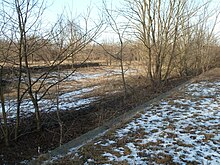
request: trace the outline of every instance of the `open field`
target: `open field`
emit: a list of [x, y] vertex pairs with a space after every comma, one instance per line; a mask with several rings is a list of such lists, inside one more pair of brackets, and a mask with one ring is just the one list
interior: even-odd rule
[[[57, 102], [59, 102], [59, 110], [77, 110], [83, 107], [85, 107], [94, 102], [98, 102], [102, 98], [115, 93], [123, 91], [123, 88], [121, 78], [121, 71], [119, 67], [113, 66], [101, 66], [99, 67], [80, 68], [71, 74], [72, 70], [68, 69], [57, 72], [51, 72], [45, 81], [45, 78], [37, 79], [41, 75], [38, 73], [34, 73], [32, 77], [32, 82], [37, 81], [38, 83], [36, 85], [44, 81], [47, 86], [58, 81], [58, 77], [60, 79], [67, 77], [65, 80], [59, 83], [59, 91], [57, 91], [57, 86], [54, 86], [43, 99], [39, 101], [39, 105], [41, 112], [52, 112], [57, 110]], [[16, 97], [15, 93], [16, 89], [13, 89], [6, 94], [6, 102], [5, 102], [8, 118], [13, 119], [16, 113]], [[139, 68], [133, 69], [125, 68], [125, 74], [129, 85], [133, 86], [136, 78], [141, 77], [144, 72]], [[21, 108], [21, 117], [29, 116], [34, 113], [34, 107], [30, 99], [27, 97], [22, 101]], [[0, 118], [1, 116], [1, 107], [0, 109]], [[27, 80], [23, 80], [24, 82]]]
[[[18, 141], [13, 141], [13, 136], [15, 117], [16, 104], [15, 97], [13, 90], [13, 83], [5, 95], [6, 109], [7, 111], [9, 128], [12, 133], [10, 135], [12, 139], [10, 147], [6, 147], [3, 142], [3, 136], [1, 133], [0, 153], [1, 157], [0, 164], [5, 163], [12, 163], [19, 162], [23, 160], [31, 159], [32, 157], [45, 152], [58, 146], [60, 137], [60, 128], [58, 124], [57, 111], [56, 107], [58, 98], [59, 102], [60, 118], [63, 124], [63, 128], [62, 143], [66, 143], [72, 139], [77, 137], [84, 133], [97, 127], [106, 121], [119, 115], [143, 102], [146, 98], [142, 99], [142, 94], [147, 95], [148, 100], [151, 92], [152, 96], [153, 98], [156, 94], [153, 89], [150, 93], [145, 84], [137, 84], [137, 80], [145, 80], [143, 76], [145, 73], [139, 66], [131, 68], [125, 68], [126, 81], [128, 84], [129, 94], [125, 99], [124, 96], [119, 66], [100, 66], [100, 67], [82, 68], [79, 69], [66, 79], [59, 84], [59, 98], [56, 94], [56, 87], [52, 88], [48, 95], [47, 95], [39, 102], [39, 106], [42, 113], [42, 129], [40, 132], [36, 131], [34, 112], [33, 106], [28, 97], [25, 97], [21, 105], [21, 123], [19, 131], [20, 135]], [[50, 74], [46, 83], [50, 84], [57, 79], [57, 73], [54, 72]], [[59, 72], [59, 77], [64, 77], [72, 70], [64, 70]], [[35, 77], [32, 77], [33, 81], [37, 78], [39, 73], [35, 73]], [[140, 95], [139, 88], [144, 85], [144, 90], [142, 90]], [[42, 81], [40, 78], [38, 82]]]
[[173, 92], [167, 97], [146, 107], [144, 111], [138, 114], [130, 121], [120, 127], [115, 129], [111, 129], [101, 137], [88, 144], [85, 145], [78, 149], [71, 149], [68, 155], [61, 157], [55, 157], [47, 164], [138, 164], [136, 165], [148, 164], [220, 164], [220, 127], [219, 123], [220, 119], [220, 69], [215, 69], [198, 77], [177, 91]]
[[[120, 72], [119, 68], [113, 67], [95, 67], [95, 68], [80, 69], [67, 79], [60, 84], [59, 107], [64, 109], [60, 112], [60, 118], [63, 123], [63, 139], [62, 143], [65, 143], [103, 124], [107, 121], [125, 113], [137, 106], [142, 104], [181, 83], [186, 80], [173, 80], [169, 83], [159, 89], [154, 88], [145, 83], [141, 84], [141, 82], [145, 82], [141, 68], [133, 69], [126, 68], [126, 80], [130, 86], [129, 87], [130, 93], [124, 99], [122, 90], [123, 88], [121, 81]], [[59, 146], [60, 140], [60, 128], [58, 124], [56, 111], [51, 108], [53, 104], [49, 104], [49, 101], [54, 99], [54, 95], [45, 97], [46, 102], [42, 104], [42, 108], [48, 108], [48, 111], [42, 110], [43, 127], [41, 132], [35, 131], [35, 125], [32, 121], [34, 120], [31, 110], [31, 104], [26, 107], [28, 111], [23, 111], [25, 116], [22, 120], [21, 128], [23, 129], [17, 142], [13, 142], [9, 148], [1, 144], [0, 143], [1, 150], [1, 159], [0, 163], [18, 163], [22, 161], [25, 163], [29, 160], [36, 156], [47, 152]], [[178, 102], [178, 95], [181, 95], [181, 91], [178, 93], [167, 99], [174, 99], [176, 96], [176, 101], [165, 100], [161, 105], [158, 103], [147, 108], [148, 113], [144, 119], [149, 125], [153, 122], [161, 122], [155, 118], [151, 122], [148, 118], [153, 114], [153, 116], [159, 116], [165, 123], [166, 119], [162, 119], [163, 116], [170, 114], [181, 122], [177, 116], [181, 114], [178, 109], [174, 109], [171, 113], [173, 107], [177, 108], [182, 104]], [[84, 153], [82, 151], [82, 160], [74, 156], [72, 161], [77, 163], [87, 162], [87, 160], [83, 158]], [[198, 95], [197, 99], [202, 99], [209, 98], [209, 96], [199, 96], [198, 92], [202, 89], [198, 87], [198, 91], [190, 91], [194, 92]], [[158, 134], [166, 135], [167, 132], [164, 132], [165, 126], [158, 128]], [[191, 106], [187, 100], [186, 101], [182, 100], [183, 104], [183, 107], [189, 107]], [[192, 81], [196, 83], [204, 82], [202, 78], [197, 78]], [[186, 110], [182, 110], [186, 117], [190, 117], [190, 113]], [[88, 99], [91, 98], [96, 98], [93, 100], [89, 100], [85, 105], [83, 99]], [[137, 127], [143, 128], [142, 122], [140, 117], [141, 124], [137, 122]], [[111, 134], [109, 137], [105, 136], [102, 140], [114, 138]], [[219, 69], [214, 71], [216, 77], [218, 77]], [[61, 76], [66, 74], [68, 71], [66, 70], [60, 73]], [[93, 153], [103, 156], [102, 154], [96, 151], [96, 148]], [[108, 162], [112, 158], [105, 157], [104, 160]], [[171, 117], [167, 122], [175, 123]], [[150, 135], [157, 132], [151, 131], [146, 133]], [[52, 73], [50, 83], [55, 76]], [[163, 112], [163, 106], [169, 108]], [[137, 117], [143, 116], [145, 112], [141, 114], [137, 115]], [[211, 88], [211, 91], [216, 92], [215, 88]], [[182, 136], [177, 131], [176, 136]], [[76, 106], [77, 100], [81, 103]], [[68, 162], [70, 160], [65, 158], [63, 159]], [[205, 90], [206, 95], [210, 93]], [[203, 77], [208, 77], [211, 73]], [[214, 76], [210, 76], [211, 81]], [[211, 83], [206, 87], [211, 87]], [[184, 99], [184, 95], [179, 98]], [[197, 104], [202, 104], [199, 100]], [[171, 144], [176, 142], [170, 141]], [[204, 120], [202, 116], [200, 120]], [[13, 120], [13, 112], [12, 115], [12, 122]], [[211, 100], [214, 96], [212, 94]], [[129, 137], [130, 133], [128, 136], [122, 138]], [[213, 79], [216, 81], [219, 79]], [[213, 135], [215, 132], [211, 132]], [[181, 117], [180, 119], [185, 119]], [[76, 152], [81, 152], [81, 150]]]

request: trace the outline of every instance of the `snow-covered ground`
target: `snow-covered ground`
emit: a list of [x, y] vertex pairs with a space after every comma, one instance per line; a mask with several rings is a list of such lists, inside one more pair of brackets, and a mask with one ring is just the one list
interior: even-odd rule
[[[116, 76], [121, 74], [121, 70], [119, 69], [113, 69], [107, 68], [103, 70], [97, 70], [97, 72], [93, 71], [89, 72], [87, 71], [86, 73], [79, 71], [74, 72], [76, 73], [71, 74], [72, 70], [65, 70], [60, 72], [59, 74], [60, 78], [64, 78], [64, 77], [68, 76], [64, 81], [63, 80], [64, 84], [61, 84], [62, 88], [68, 90], [63, 92], [64, 93], [59, 95], [59, 109], [62, 110], [68, 110], [73, 109], [77, 110], [81, 107], [84, 107], [95, 101], [100, 97], [96, 96], [87, 98], [82, 98], [84, 95], [90, 93], [96, 89], [100, 87], [98, 86], [86, 87], [82, 87], [83, 82], [90, 82], [90, 80], [99, 79], [99, 78]], [[57, 110], [57, 101], [55, 97], [55, 99], [49, 98], [44, 98], [38, 102], [39, 104], [40, 110], [43, 112], [49, 112]], [[17, 103], [16, 99], [6, 99], [5, 104], [5, 108], [7, 112], [7, 117], [10, 118], [15, 118], [16, 116]], [[21, 111], [21, 116], [25, 117], [30, 114], [34, 113], [34, 108], [33, 104], [30, 99], [23, 99], [20, 107]], [[51, 72], [48, 76], [45, 82], [46, 83], [50, 84], [51, 83], [55, 83], [57, 82], [58, 74], [57, 72]], [[132, 69], [130, 69], [125, 71], [126, 75], [132, 74], [136, 74], [136, 70]], [[42, 81], [45, 79], [43, 78], [39, 79], [36, 77], [40, 76], [36, 74], [32, 79], [32, 81]], [[1, 120], [2, 116], [2, 108], [0, 103], [0, 123], [4, 121]], [[74, 89], [74, 87], [77, 87], [81, 89]], [[73, 85], [70, 83], [75, 82], [75, 84]], [[68, 82], [67, 84], [64, 83]], [[91, 86], [91, 84], [88, 85]], [[25, 81], [27, 80], [22, 80]]]
[[[59, 95], [59, 100], [58, 98], [59, 106], [59, 110], [69, 110], [75, 108], [73, 109], [78, 110], [80, 107], [89, 105], [91, 103], [96, 100], [98, 99], [94, 97], [88, 98], [79, 98], [84, 94], [92, 91], [97, 87], [88, 87], [90, 88], [85, 88], [78, 90], [70, 92], [66, 92], [66, 93]], [[38, 102], [40, 110], [43, 112], [49, 112], [56, 111], [57, 109], [57, 99], [43, 99]], [[30, 99], [24, 99], [22, 102], [20, 107], [21, 111], [21, 116], [25, 117], [26, 116], [29, 114], [34, 113], [34, 108], [33, 104]], [[9, 100], [5, 101], [5, 108], [7, 111], [8, 118], [15, 118], [16, 116], [16, 112], [17, 104], [16, 100]], [[0, 118], [1, 116], [1, 111], [2, 109], [0, 105], [0, 107]]]
[[[216, 165], [220, 164], [220, 81], [211, 82], [205, 81], [201, 81], [201, 82], [189, 84], [164, 99], [145, 108], [145, 111], [137, 114], [132, 120], [120, 128], [110, 131], [100, 138], [76, 150], [72, 149], [73, 153], [70, 152], [68, 156], [62, 158], [62, 161], [73, 162], [87, 165], [88, 164], [129, 164], [133, 165], [156, 164], [209, 164]], [[54, 162], [59, 162], [60, 158], [55, 158]]]
[[[121, 75], [121, 70], [119, 69], [113, 69], [107, 68], [105, 69], [97, 69], [97, 72], [93, 71], [89, 72], [90, 71], [86, 71], [86, 73], [85, 73], [81, 71], [76, 71], [73, 73], [72, 74], [72, 70], [66, 70], [58, 72], [51, 72], [48, 76], [46, 82], [53, 83], [57, 81], [58, 75], [61, 78], [68, 77], [63, 81], [77, 81], [93, 79], [98, 78], [106, 77], [110, 77], [114, 76]], [[124, 72], [125, 75], [137, 74], [138, 70], [129, 68], [131, 69], [125, 69]], [[46, 78], [44, 77], [38, 80], [35, 76], [34, 78], [33, 76], [32, 81], [42, 81]]]

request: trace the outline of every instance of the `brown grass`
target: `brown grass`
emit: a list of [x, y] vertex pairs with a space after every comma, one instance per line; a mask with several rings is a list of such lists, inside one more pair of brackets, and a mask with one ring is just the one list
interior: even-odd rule
[[[64, 131], [63, 144], [99, 126], [106, 121], [121, 115], [137, 106], [142, 104], [151, 99], [181, 83], [186, 80], [179, 79], [156, 90], [145, 83], [147, 79], [141, 75], [141, 71], [136, 73], [140, 73], [140, 75], [129, 75], [126, 80], [129, 85], [129, 93], [125, 98], [122, 92], [116, 93], [107, 93], [110, 91], [121, 90], [122, 88], [120, 76], [104, 76], [98, 79], [85, 80], [85, 79], [79, 82], [65, 82], [60, 84], [63, 89], [65, 85], [69, 85], [73, 87], [65, 90], [63, 92], [71, 91], [81, 86], [82, 88], [95, 85], [99, 85], [101, 86], [99, 90], [95, 90], [93, 94], [88, 94], [87, 98], [93, 95], [105, 96], [98, 101], [86, 108], [76, 111], [74, 109], [60, 113], [60, 117], [64, 125]], [[0, 155], [3, 155], [4, 161], [0, 159], [0, 165], [5, 162], [12, 163], [18, 162], [25, 159], [29, 159], [35, 155], [39, 154], [36, 147], [41, 146], [41, 154], [57, 147], [59, 143], [59, 127], [56, 120], [56, 112], [48, 114], [42, 114], [43, 127], [41, 132], [34, 131], [35, 129], [34, 116], [22, 119], [20, 134], [22, 135], [17, 142], [12, 141], [10, 147], [5, 147], [1, 141], [0, 146]], [[104, 72], [101, 67], [99, 71], [94, 68], [89, 71], [92, 72]], [[91, 150], [85, 151], [88, 155], [92, 154]], [[120, 143], [123, 145], [127, 139], [123, 139]], [[141, 132], [136, 136], [143, 136], [145, 135]], [[80, 164], [78, 159], [74, 164]], [[82, 73], [87, 73], [85, 68]], [[54, 88], [50, 93], [53, 93]]]
[[206, 81], [212, 81], [219, 80], [220, 78], [220, 68], [216, 68], [212, 69], [204, 73], [203, 73], [195, 78], [194, 77], [193, 82]]

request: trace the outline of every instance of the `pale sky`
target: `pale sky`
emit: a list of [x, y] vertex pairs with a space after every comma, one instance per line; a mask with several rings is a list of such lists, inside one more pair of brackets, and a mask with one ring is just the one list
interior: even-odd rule
[[[77, 18], [80, 15], [84, 15], [88, 12], [87, 11], [89, 7], [91, 10], [90, 18], [94, 21], [96, 21], [96, 19], [98, 23], [99, 15], [101, 14], [100, 12], [101, 8], [102, 10], [103, 0], [47, 0], [47, 3], [49, 7], [45, 10], [45, 18], [47, 23], [49, 24], [55, 22], [59, 15], [60, 15], [63, 13], [64, 15], [68, 14], [69, 16], [71, 13], [73, 18]], [[108, 3], [109, 7], [111, 4], [112, 8], [120, 7], [120, 4], [124, 1], [122, 0], [104, 0]], [[110, 34], [106, 32], [106, 33], [101, 36], [104, 36], [104, 40], [115, 40], [112, 34]]]
[[[70, 13], [70, 11], [72, 12], [73, 16], [76, 16], [80, 14], [84, 14], [86, 13], [88, 8], [90, 7], [92, 11], [92, 17], [95, 18], [102, 6], [102, 1], [104, 0], [49, 0], [51, 1], [47, 0], [49, 6], [51, 3], [51, 5], [47, 10], [46, 12], [48, 17], [52, 18], [56, 18], [57, 16], [58, 15], [64, 12], [66, 12]], [[105, 0], [108, 1], [106, 2], [110, 4], [112, 3], [114, 7], [120, 7], [120, 5], [123, 0]]]
[[[92, 12], [90, 16], [93, 20], [98, 19], [98, 12], [99, 14], [102, 7], [102, 1], [104, 0], [47, 0], [49, 6], [46, 11], [46, 18], [48, 22], [52, 22], [56, 21], [56, 19], [60, 14], [64, 13], [64, 15], [71, 12], [73, 18], [77, 18], [78, 15], [83, 14], [83, 15], [86, 14], [88, 7], [90, 7]], [[124, 0], [105, 0], [108, 4], [108, 6], [112, 5], [112, 8], [116, 8], [116, 7], [120, 8], [123, 1]], [[219, 0], [211, 0], [213, 1], [212, 4], [214, 7], [219, 6]], [[220, 31], [220, 26], [219, 24], [216, 28], [216, 31]], [[111, 34], [106, 34], [107, 38], [111, 38]], [[206, 2], [210, 1], [208, 0], [202, 0], [200, 1]]]

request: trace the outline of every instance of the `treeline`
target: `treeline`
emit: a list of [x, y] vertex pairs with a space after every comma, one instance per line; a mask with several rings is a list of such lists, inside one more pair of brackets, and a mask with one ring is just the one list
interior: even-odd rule
[[[122, 8], [113, 10], [103, 0], [103, 10], [100, 19], [91, 26], [91, 18], [89, 14], [74, 18], [62, 14], [52, 26], [44, 25], [44, 12], [47, 8], [44, 0], [6, 0], [1, 3], [0, 13], [0, 63], [1, 67], [0, 78], [0, 87], [1, 109], [0, 113], [1, 123], [1, 133], [0, 138], [5, 141], [5, 145], [9, 145], [10, 140], [17, 140], [22, 135], [20, 130], [21, 114], [21, 104], [24, 98], [30, 98], [35, 110], [35, 118], [36, 128], [39, 132], [42, 126], [41, 115], [41, 110], [39, 106], [39, 101], [43, 99], [51, 89], [56, 88], [55, 96], [59, 98], [59, 83], [63, 81], [75, 72], [78, 67], [73, 67], [72, 72], [61, 78], [59, 74], [60, 66], [65, 64], [82, 65], [87, 62], [99, 62], [103, 64], [111, 65], [117, 62], [121, 69], [122, 80], [125, 94], [128, 92], [124, 66], [129, 64], [131, 66], [136, 62], [146, 68], [146, 81], [150, 81], [153, 86], [159, 86], [173, 76], [187, 76], [196, 75], [213, 67], [219, 66], [220, 56], [219, 42], [217, 34], [215, 30], [218, 20], [219, 11], [213, 8], [210, 1], [206, 3], [197, 3], [192, 0], [124, 0]], [[5, 102], [7, 90], [13, 90], [16, 102], [16, 114], [14, 128], [9, 131], [8, 112]], [[106, 29], [112, 32], [116, 39], [112, 42], [100, 42], [96, 39], [103, 34]], [[32, 67], [46, 66], [48, 69], [42, 70], [36, 77], [33, 76]], [[57, 71], [56, 81], [48, 83], [46, 80], [50, 78], [50, 72]], [[59, 106], [57, 108], [57, 121], [62, 131], [63, 126], [59, 116]], [[8, 87], [6, 82], [9, 78], [13, 80], [13, 87]], [[15, 68], [11, 74], [4, 73], [6, 68]], [[57, 98], [57, 106], [60, 101]], [[61, 133], [61, 142], [62, 144], [62, 132]]]

